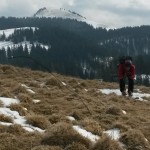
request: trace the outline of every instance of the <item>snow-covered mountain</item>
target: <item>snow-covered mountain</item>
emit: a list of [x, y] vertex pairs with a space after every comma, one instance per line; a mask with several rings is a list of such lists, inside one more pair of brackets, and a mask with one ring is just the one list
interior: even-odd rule
[[64, 19], [68, 18], [80, 20], [85, 20], [86, 18], [79, 14], [75, 12], [72, 12], [72, 11], [61, 8], [59, 9], [53, 9], [49, 8], [49, 9], [45, 7], [40, 9], [34, 14], [34, 17], [48, 17], [55, 18], [53, 17], [60, 18], [64, 18]]
[[[5, 49], [7, 54], [7, 50], [9, 46], [10, 49], [17, 48], [20, 46], [23, 46], [23, 49], [25, 49], [26, 45], [29, 51], [29, 54], [33, 45], [35, 46], [39, 45], [41, 48], [45, 48], [47, 51], [50, 47], [47, 45], [45, 45], [41, 43], [37, 42], [35, 42], [31, 44], [31, 42], [29, 41], [23, 41], [16, 44], [11, 41], [0, 41], [0, 50], [4, 49], [4, 51]], [[0, 38], [4, 33], [7, 39], [10, 35], [11, 35], [17, 30], [21, 30], [30, 29], [30, 27], [25, 27], [21, 28], [15, 28], [3, 30], [0, 30]], [[36, 28], [35, 27], [31, 27], [31, 28], [34, 32]]]
[[34, 14], [34, 17], [44, 17], [57, 18], [70, 19], [74, 19], [79, 21], [86, 22], [86, 23], [91, 25], [95, 28], [101, 27], [106, 28], [107, 28], [107, 26], [102, 24], [100, 24], [94, 21], [90, 20], [89, 20], [85, 17], [81, 15], [80, 14], [73, 11], [67, 10], [62, 8], [58, 9], [48, 8], [45, 7], [40, 9]]

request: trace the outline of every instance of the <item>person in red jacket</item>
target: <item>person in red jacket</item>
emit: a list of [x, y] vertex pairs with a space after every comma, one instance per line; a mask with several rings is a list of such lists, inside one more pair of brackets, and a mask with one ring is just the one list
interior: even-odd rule
[[119, 64], [118, 69], [118, 75], [120, 83], [120, 91], [121, 91], [123, 96], [127, 95], [125, 85], [125, 80], [127, 76], [128, 79], [128, 95], [131, 96], [133, 95], [134, 85], [135, 71], [135, 67], [132, 63], [132, 59], [125, 59], [124, 62]]

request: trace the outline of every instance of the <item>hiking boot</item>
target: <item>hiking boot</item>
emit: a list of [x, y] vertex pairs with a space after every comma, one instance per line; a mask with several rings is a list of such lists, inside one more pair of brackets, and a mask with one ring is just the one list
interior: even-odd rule
[[126, 96], [127, 95], [126, 91], [123, 91], [122, 94], [122, 96]]
[[130, 90], [128, 93], [129, 97], [132, 97], [133, 95], [133, 94]]

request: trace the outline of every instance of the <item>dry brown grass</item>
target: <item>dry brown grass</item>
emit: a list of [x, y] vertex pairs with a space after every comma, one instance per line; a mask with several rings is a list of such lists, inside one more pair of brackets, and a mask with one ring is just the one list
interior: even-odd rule
[[20, 150], [21, 144], [22, 144], [20, 140], [18, 139], [13, 135], [8, 133], [3, 133], [1, 134], [0, 135], [0, 143], [3, 143], [1, 144], [0, 145], [0, 149], [3, 150]]
[[38, 82], [34, 81], [30, 81], [28, 84], [30, 88], [31, 87], [40, 88], [40, 84]]
[[72, 116], [77, 120], [82, 120], [84, 117], [81, 111], [76, 110], [70, 115]]
[[33, 115], [30, 115], [26, 116], [27, 122], [28, 123], [36, 127], [38, 127], [42, 129], [47, 129], [49, 127], [50, 123], [46, 117], [45, 116], [32, 114]]
[[120, 115], [122, 113], [121, 109], [115, 106], [111, 106], [106, 109], [106, 114], [116, 115]]
[[144, 136], [140, 131], [136, 130], [129, 130], [128, 132], [124, 133], [120, 139], [120, 141], [124, 143], [126, 145], [127, 149], [128, 150], [138, 150], [143, 149], [150, 148], [149, 145]]
[[5, 131], [8, 133], [15, 135], [22, 135], [28, 132], [24, 129], [23, 129], [21, 125], [13, 124], [15, 125], [8, 126]]
[[86, 146], [80, 143], [74, 143], [72, 144], [71, 144], [64, 149], [67, 150], [89, 150], [85, 147]]
[[27, 112], [21, 105], [17, 104], [11, 104], [9, 107], [11, 110], [19, 112], [19, 113], [21, 116], [25, 116], [27, 113]]
[[99, 123], [94, 120], [90, 119], [83, 119], [85, 120], [79, 122], [77, 123], [81, 125], [79, 126], [81, 126], [86, 130], [96, 135], [97, 135], [101, 136], [103, 131], [103, 130]]
[[50, 114], [49, 121], [53, 124], [55, 124], [61, 122], [62, 118], [62, 115], [56, 114], [52, 114], [51, 116]]
[[1, 66], [2, 71], [7, 74], [8, 73], [9, 74], [13, 72], [16, 73], [17, 71], [15, 68], [15, 67], [7, 65], [2, 65], [4, 66]]
[[2, 122], [13, 123], [13, 119], [11, 117], [3, 115], [4, 114], [0, 114], [0, 121]]
[[137, 88], [139, 88], [143, 93], [150, 93], [150, 88], [149, 87], [141, 86]]
[[[90, 148], [86, 146], [86, 139], [83, 140], [81, 136], [68, 128], [71, 128], [72, 124], [80, 125], [87, 130], [100, 135], [101, 133], [101, 129], [104, 130], [115, 128], [120, 128], [122, 135], [126, 132], [131, 129], [140, 130], [150, 142], [150, 114], [150, 102], [142, 102], [136, 101], [130, 98], [123, 97], [117, 96], [114, 94], [109, 95], [105, 95], [101, 93], [97, 93], [98, 89], [107, 88], [118, 88], [118, 83], [111, 83], [101, 82], [97, 80], [82, 80], [77, 78], [62, 76], [63, 75], [53, 74], [55, 77], [59, 79], [59, 82], [54, 79], [50, 73], [46, 73], [38, 71], [32, 71], [28, 69], [23, 69], [15, 67], [10, 66], [5, 68], [0, 64], [1, 76], [0, 86], [1, 96], [13, 98], [16, 96], [21, 102], [20, 106], [13, 106], [11, 109], [19, 111], [20, 114], [25, 115], [25, 113], [22, 109], [23, 107], [27, 108], [29, 113], [33, 112], [34, 115], [37, 114], [46, 118], [46, 120], [53, 124], [52, 129], [46, 133], [43, 140], [43, 134], [31, 133], [26, 132], [22, 131], [20, 127], [8, 127], [0, 126], [0, 133], [8, 133], [2, 136], [4, 139], [4, 145], [6, 145], [5, 141], [9, 140], [7, 148], [9, 150], [12, 146], [12, 150], [16, 147], [19, 149], [26, 150], [36, 148], [41, 146], [46, 149], [46, 145], [41, 145], [41, 141], [43, 141], [49, 137], [50, 141], [46, 140], [49, 145], [48, 148], [54, 148], [52, 143], [55, 143], [55, 146], [63, 147], [74, 150], [79, 144], [84, 150], [83, 146], [90, 150]], [[37, 94], [32, 95], [24, 88], [20, 86], [23, 83], [34, 88]], [[74, 117], [77, 120], [72, 122], [64, 119], [70, 115]], [[150, 93], [149, 88], [141, 87], [135, 87], [147, 93]], [[32, 99], [38, 99], [42, 102], [35, 104], [33, 103]], [[2, 138], [0, 143], [0, 150], [4, 148]], [[82, 101], [88, 106], [92, 113], [91, 115], [85, 106]], [[38, 119], [32, 119], [31, 123], [32, 122], [36, 122], [41, 125], [38, 121]], [[60, 81], [64, 81], [68, 86], [63, 86]], [[58, 128], [59, 124], [67, 125], [68, 127], [59, 127]], [[46, 82], [47, 85], [40, 87], [38, 86]], [[63, 144], [66, 138], [70, 143]], [[124, 109], [127, 113], [125, 116], [122, 112]], [[61, 138], [61, 134], [65, 136]], [[85, 89], [89, 90], [86, 93]], [[17, 134], [14, 133], [15, 129]], [[5, 73], [8, 71], [10, 73]], [[50, 124], [49, 128], [52, 126]], [[61, 139], [57, 141], [56, 139]], [[54, 132], [51, 130], [54, 129]], [[70, 134], [68, 133], [71, 130]], [[13, 141], [11, 137], [13, 137]]]
[[20, 94], [28, 94], [27, 90], [23, 87], [20, 85], [18, 87], [18, 85], [14, 87], [12, 91], [13, 93], [17, 95]]
[[123, 150], [123, 148], [120, 148], [122, 147], [118, 144], [120, 143], [116, 143], [118, 142], [113, 140], [107, 136], [102, 136], [102, 138], [95, 144], [93, 148], [90, 149], [93, 150]]
[[13, 94], [9, 91], [5, 89], [5, 90], [0, 93], [0, 97], [6, 97], [10, 98], [13, 97]]
[[19, 99], [21, 103], [26, 103], [30, 104], [33, 103], [32, 99], [29, 94], [25, 93], [19, 93], [18, 95], [18, 99]]
[[69, 125], [65, 123], [60, 123], [55, 125], [54, 125], [48, 130], [46, 135], [42, 142], [42, 144], [53, 146], [57, 145], [62, 147], [64, 148], [75, 142], [83, 144], [85, 147], [89, 148], [90, 144], [91, 144], [90, 141], [83, 137], [74, 130], [73, 130], [72, 126]]
[[30, 150], [63, 150], [63, 149], [57, 146], [38, 146], [36, 147], [35, 147], [32, 149]]
[[61, 87], [61, 82], [55, 78], [53, 77], [49, 77], [51, 78], [46, 79], [46, 85], [49, 86], [54, 86]]

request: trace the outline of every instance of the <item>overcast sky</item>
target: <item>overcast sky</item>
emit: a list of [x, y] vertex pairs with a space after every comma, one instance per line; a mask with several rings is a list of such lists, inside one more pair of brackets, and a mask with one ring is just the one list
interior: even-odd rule
[[72, 10], [77, 12], [89, 19], [98, 22], [98, 23], [107, 25], [109, 27], [116, 27], [131, 26], [146, 25], [150, 25], [150, 0], [97, 0], [0, 0], [0, 16], [15, 16], [20, 17], [27, 16], [31, 16], [39, 9], [43, 7], [47, 7], [60, 8], [60, 7]]

